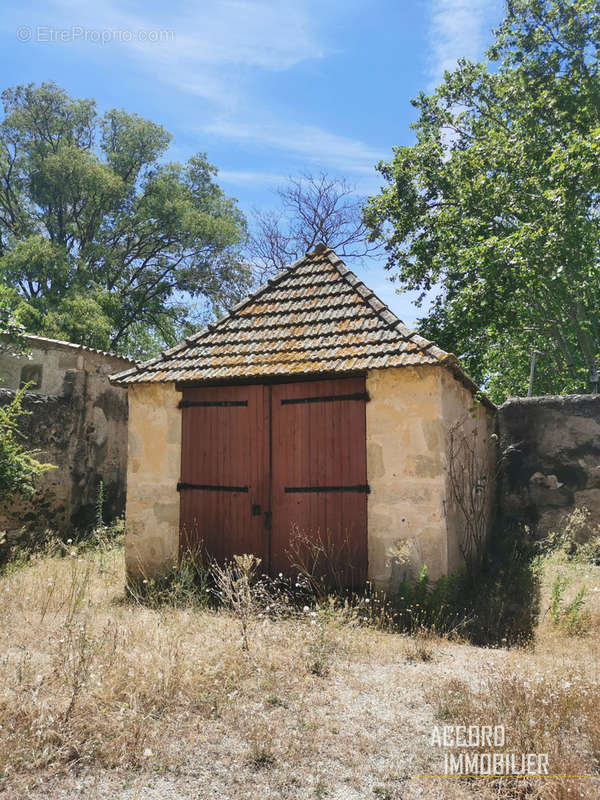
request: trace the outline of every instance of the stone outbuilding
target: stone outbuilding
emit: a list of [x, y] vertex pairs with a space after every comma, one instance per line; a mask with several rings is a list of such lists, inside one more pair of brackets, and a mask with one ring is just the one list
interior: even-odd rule
[[95, 520], [99, 486], [103, 484], [104, 512], [106, 520], [121, 516], [125, 506], [127, 455], [127, 391], [108, 382], [110, 374], [136, 365], [133, 360], [77, 344], [25, 334], [21, 347], [16, 347], [6, 338], [0, 342], [0, 405], [10, 402], [19, 388], [28, 386], [21, 405], [27, 413], [18, 422], [27, 448], [39, 451], [39, 459], [57, 467], [38, 478], [36, 493], [30, 497], [18, 499], [0, 509], [0, 531], [6, 531], [10, 538], [23, 529], [33, 533], [46, 530], [62, 534], [89, 527]]
[[[245, 552], [256, 553], [270, 573], [287, 572], [319, 553], [345, 584], [359, 584], [367, 577], [388, 588], [407, 573], [426, 563], [432, 579], [454, 570], [460, 564], [464, 519], [451, 490], [448, 463], [450, 432], [459, 424], [469, 429], [485, 479], [493, 480], [493, 408], [461, 370], [455, 358], [409, 329], [345, 266], [332, 250], [319, 245], [213, 324], [158, 357], [112, 377], [113, 382], [129, 389], [129, 437], [126, 557], [129, 574], [153, 575], [174, 563], [183, 548], [201, 546], [220, 561]], [[483, 512], [488, 523], [491, 501]]]

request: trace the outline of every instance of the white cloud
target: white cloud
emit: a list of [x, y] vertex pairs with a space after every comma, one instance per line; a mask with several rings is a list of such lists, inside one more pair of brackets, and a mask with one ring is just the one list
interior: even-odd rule
[[229, 139], [248, 142], [264, 147], [270, 147], [294, 153], [315, 164], [337, 169], [347, 174], [365, 174], [372, 173], [376, 162], [386, 155], [358, 140], [333, 133], [312, 125], [286, 123], [278, 121], [256, 123], [240, 119], [221, 119], [206, 124], [202, 130], [207, 133]]
[[307, 3], [284, 0], [274, 3], [269, 0], [211, 0], [200, 4], [189, 14], [178, 20], [176, 48], [178, 56], [202, 63], [243, 65], [275, 70], [286, 69], [303, 60], [317, 58], [323, 56], [323, 47], [315, 41]]
[[[171, 4], [167, 15], [162, 9], [159, 15], [152, 10], [129, 12], [126, 5], [109, 0], [97, 0], [93, 3], [82, 4], [77, 0], [56, 0], [45, 8], [44, 17], [51, 16], [53, 27], [66, 29], [75, 25], [87, 31], [117, 31], [117, 36], [111, 41], [136, 62], [156, 80], [212, 101], [221, 106], [230, 107], [240, 93], [247, 71], [253, 69], [273, 71], [286, 70], [303, 61], [324, 57], [325, 50], [316, 33], [314, 0], [203, 0], [197, 3]], [[119, 31], [127, 32], [127, 39], [118, 38]], [[85, 42], [89, 52], [93, 52], [93, 44]]]
[[472, 60], [481, 60], [490, 38], [491, 29], [501, 20], [503, 5], [502, 0], [432, 0], [432, 11], [429, 32], [431, 51], [429, 63], [430, 91], [439, 84], [445, 70], [451, 70], [455, 67], [457, 59], [462, 57]]
[[[165, 85], [181, 96], [189, 98], [189, 110], [181, 124], [189, 131], [215, 135], [231, 142], [242, 142], [249, 148], [275, 149], [287, 154], [291, 171], [298, 171], [304, 163], [308, 169], [338, 170], [363, 184], [374, 182], [374, 163], [390, 154], [379, 151], [358, 139], [306, 123], [300, 110], [298, 118], [279, 116], [257, 97], [263, 75], [292, 69], [303, 62], [331, 55], [340, 44], [326, 37], [325, 32], [338, 15], [346, 13], [346, 6], [337, 0], [205, 0], [195, 3], [184, 0], [171, 0], [167, 8], [148, 3], [101, 0], [86, 4], [76, 0], [51, 0], [44, 5], [38, 0], [28, 10], [23, 21], [67, 31], [74, 26], [81, 30], [77, 39], [48, 46], [74, 49], [89, 61], [119, 63], [124, 71], [138, 70], [148, 82]], [[222, 174], [222, 179], [240, 184], [260, 181], [267, 185], [280, 183], [280, 176], [246, 173], [242, 171]], [[92, 37], [107, 31], [118, 34], [101, 44]]]
[[234, 185], [255, 185], [276, 187], [287, 182], [287, 177], [284, 175], [260, 171], [242, 170], [235, 170], [219, 169], [218, 176], [219, 183], [228, 183]]

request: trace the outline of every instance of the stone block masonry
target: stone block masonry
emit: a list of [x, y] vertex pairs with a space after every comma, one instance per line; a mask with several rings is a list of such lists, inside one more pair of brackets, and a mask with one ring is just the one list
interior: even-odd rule
[[5, 344], [0, 350], [0, 403], [7, 404], [21, 385], [33, 381], [34, 391], [26, 391], [22, 406], [27, 413], [19, 420], [25, 446], [39, 451], [39, 460], [54, 464], [57, 468], [38, 479], [38, 491], [30, 498], [19, 498], [5, 507], [0, 507], [0, 530], [7, 531], [10, 538], [24, 528], [33, 533], [49, 530], [65, 535], [74, 530], [86, 528], [94, 523], [100, 481], [104, 488], [104, 516], [106, 521], [122, 515], [125, 507], [127, 451], [127, 392], [109, 383], [109, 375], [133, 362], [123, 358], [68, 343], [30, 336], [26, 337], [29, 353], [21, 356]]
[[472, 393], [447, 370], [436, 367], [371, 370], [367, 377], [367, 391], [371, 399], [367, 404], [367, 472], [371, 492], [368, 498], [369, 577], [379, 585], [394, 592], [400, 581], [426, 564], [430, 578], [435, 579], [457, 569], [462, 562], [461, 548], [464, 532], [464, 521], [454, 502], [448, 475], [448, 437], [451, 426], [459, 423], [468, 437], [473, 436], [481, 471], [488, 481], [486, 524], [488, 531], [492, 520], [495, 494], [494, 479], [495, 474], [494, 413], [487, 405], [474, 403]]
[[586, 507], [591, 512], [595, 522], [600, 523], [600, 395], [577, 395], [511, 399], [503, 404], [498, 410], [498, 430], [501, 448], [505, 454], [499, 497], [500, 513], [504, 522], [521, 521], [529, 524], [539, 538], [557, 530], [575, 507]]

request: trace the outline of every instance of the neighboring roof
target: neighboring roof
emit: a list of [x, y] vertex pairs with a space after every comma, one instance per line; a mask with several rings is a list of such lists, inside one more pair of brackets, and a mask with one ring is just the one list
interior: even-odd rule
[[110, 352], [85, 346], [83, 345], [44, 337], [30, 334], [19, 334], [20, 338], [24, 339], [29, 342], [34, 346], [37, 345], [41, 347], [49, 346], [73, 349], [94, 353], [127, 362], [134, 365], [138, 363], [136, 360]]
[[478, 390], [459, 370], [456, 358], [407, 328], [343, 263], [331, 249], [318, 245], [314, 250], [278, 274], [252, 295], [237, 305], [225, 316], [175, 347], [140, 365], [111, 377], [114, 383], [183, 382], [222, 381], [280, 376], [300, 376], [324, 373], [345, 373], [387, 367], [444, 364], [459, 372], [473, 390]]

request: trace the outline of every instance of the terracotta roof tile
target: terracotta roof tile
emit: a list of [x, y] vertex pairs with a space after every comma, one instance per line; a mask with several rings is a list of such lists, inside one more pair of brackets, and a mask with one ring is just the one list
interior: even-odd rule
[[251, 296], [234, 307], [229, 314], [157, 357], [113, 377], [116, 383], [207, 381], [274, 376], [340, 373], [393, 366], [440, 364], [456, 366], [455, 358], [407, 328], [383, 302], [348, 269], [332, 250], [319, 245], [314, 251], [281, 272]]

